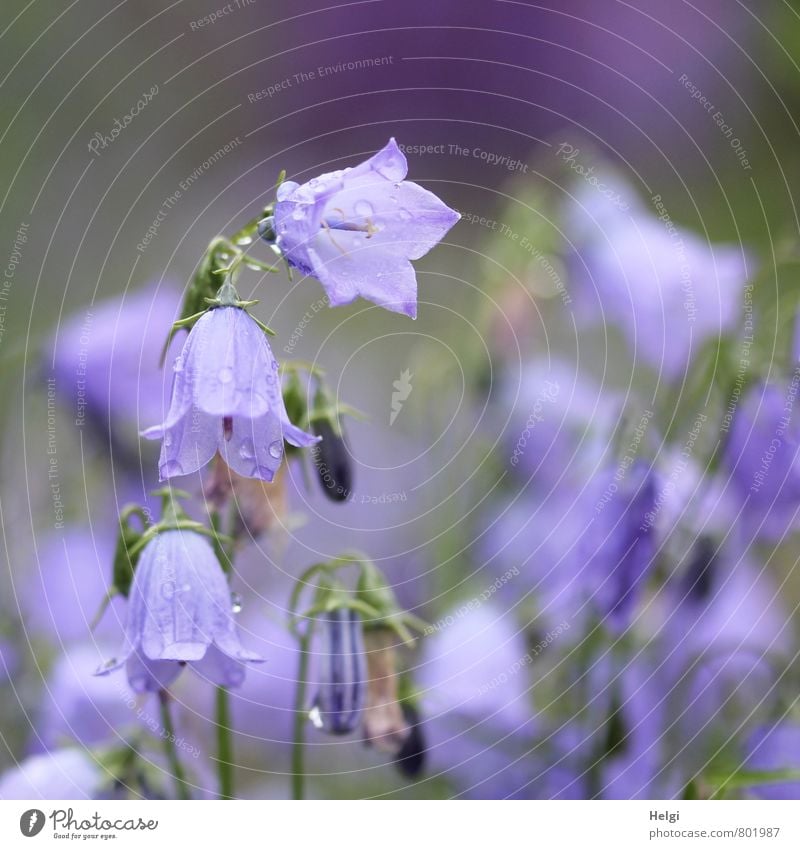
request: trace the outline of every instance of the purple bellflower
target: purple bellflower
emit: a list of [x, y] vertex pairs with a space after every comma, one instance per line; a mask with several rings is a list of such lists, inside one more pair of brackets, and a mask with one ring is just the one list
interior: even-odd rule
[[296, 447], [308, 447], [319, 440], [290, 423], [283, 399], [277, 364], [263, 331], [245, 310], [230, 305], [212, 308], [200, 318], [192, 329], [174, 366], [175, 376], [171, 404], [165, 422], [142, 432], [146, 438], [163, 439], [159, 465], [161, 480], [194, 472], [206, 465], [218, 450], [229, 467], [243, 476], [271, 482], [282, 462], [284, 438]]
[[106, 674], [126, 664], [130, 687], [137, 692], [155, 691], [172, 683], [187, 663], [202, 677], [220, 686], [233, 687], [240, 686], [245, 677], [245, 663], [262, 661], [261, 657], [244, 649], [239, 640], [232, 611], [231, 595], [225, 576], [208, 540], [199, 534], [169, 529], [161, 533], [144, 547], [136, 570], [130, 593], [124, 645], [121, 654], [101, 668], [98, 674]]
[[277, 244], [290, 264], [305, 274], [317, 278], [326, 290], [331, 307], [346, 304], [361, 296], [387, 309], [417, 317], [417, 281], [410, 260], [420, 259], [439, 242], [460, 217], [431, 192], [405, 179], [408, 169], [406, 158], [392, 137], [385, 147], [369, 159], [355, 167], [324, 174], [302, 185], [289, 181], [283, 183], [278, 190], [274, 221]]

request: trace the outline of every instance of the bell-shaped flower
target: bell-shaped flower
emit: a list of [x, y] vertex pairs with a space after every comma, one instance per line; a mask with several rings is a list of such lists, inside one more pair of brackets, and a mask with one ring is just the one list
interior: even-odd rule
[[242, 648], [233, 615], [231, 595], [225, 576], [209, 541], [197, 533], [170, 529], [159, 534], [144, 547], [135, 572], [129, 598], [124, 646], [120, 656], [101, 667], [97, 674], [107, 674], [125, 664], [131, 688], [136, 692], [155, 691], [172, 683], [186, 664], [191, 665], [200, 676], [220, 686], [237, 687], [244, 681], [245, 663], [262, 661], [261, 657]]
[[271, 482], [282, 462], [284, 438], [296, 447], [308, 447], [319, 440], [290, 423], [283, 399], [277, 364], [263, 331], [244, 309], [233, 306], [221, 306], [208, 311], [194, 325], [174, 366], [175, 377], [170, 408], [163, 424], [147, 429], [142, 436], [162, 439], [159, 467], [161, 480], [194, 472], [206, 465], [218, 451], [230, 468], [244, 476]]
[[290, 265], [319, 280], [325, 289], [332, 306], [347, 304], [360, 296], [390, 310], [415, 317], [417, 308], [417, 281], [410, 260], [420, 259], [439, 242], [460, 217], [434, 194], [412, 182], [405, 181], [408, 168], [405, 156], [392, 137], [385, 147], [369, 159], [355, 167], [324, 174], [302, 185], [287, 180], [279, 187], [274, 215], [274, 229], [279, 247]]

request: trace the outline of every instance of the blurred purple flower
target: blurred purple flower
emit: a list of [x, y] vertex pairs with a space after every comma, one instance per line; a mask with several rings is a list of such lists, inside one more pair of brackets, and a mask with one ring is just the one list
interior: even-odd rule
[[[759, 727], [751, 735], [745, 744], [746, 758], [742, 768], [746, 771], [759, 771], [770, 772], [784, 770], [800, 771], [800, 724], [785, 720], [778, 724]], [[800, 800], [800, 780], [780, 782], [757, 784], [748, 789], [749, 794], [762, 799], [781, 800]]]
[[704, 544], [696, 546], [688, 571], [669, 585], [663, 599], [667, 602], [666, 618], [657, 636], [662, 659], [654, 668], [667, 705], [671, 759], [680, 764], [687, 780], [706, 766], [708, 760], [719, 748], [731, 746], [742, 725], [764, 720], [778, 703], [779, 694], [775, 684], [792, 653], [793, 637], [791, 620], [769, 575], [744, 560], [735, 561], [729, 553]]
[[284, 439], [299, 447], [308, 447], [319, 440], [290, 423], [284, 404], [277, 364], [264, 333], [245, 310], [232, 306], [222, 306], [210, 310], [201, 317], [192, 329], [174, 366], [175, 377], [170, 408], [165, 423], [145, 430], [142, 435], [151, 439], [162, 438], [159, 466], [161, 480], [194, 472], [206, 465], [218, 450], [230, 468], [242, 475], [271, 482], [282, 461]]
[[[675, 225], [666, 209], [656, 203], [652, 210], [646, 209], [631, 188], [612, 172], [598, 173], [597, 178], [607, 191], [587, 182], [578, 189], [574, 205], [570, 207], [566, 229], [575, 251], [571, 263], [573, 278], [584, 291], [585, 317], [594, 323], [607, 315], [623, 332], [639, 358], [671, 380], [687, 371], [691, 356], [699, 350], [705, 340], [730, 329], [738, 318], [743, 286], [752, 269], [747, 268], [747, 256], [741, 247], [710, 244], [696, 235]], [[617, 195], [616, 203], [610, 196], [612, 191]]]
[[0, 800], [20, 799], [69, 800], [96, 799], [106, 778], [102, 769], [89, 752], [75, 748], [65, 748], [48, 753], [31, 756], [0, 776]]
[[180, 294], [171, 286], [154, 286], [113, 298], [74, 314], [61, 327], [52, 345], [52, 367], [59, 386], [70, 387], [69, 411], [78, 423], [86, 422], [114, 440], [119, 453], [136, 451], [138, 458], [138, 449], [124, 447], [138, 445], [138, 434], [143, 422], [161, 418], [165, 407], [168, 383], [159, 365], [159, 352], [180, 307]]
[[231, 595], [225, 576], [209, 542], [197, 533], [172, 530], [163, 532], [145, 546], [136, 569], [130, 594], [124, 646], [120, 657], [103, 666], [97, 674], [106, 674], [126, 664], [129, 683], [135, 692], [155, 691], [172, 683], [188, 662], [200, 676], [221, 686], [238, 687], [245, 678], [245, 662], [259, 662], [263, 659], [241, 647], [232, 611]]
[[582, 558], [591, 595], [591, 603], [598, 615], [615, 628], [624, 628], [628, 625], [643, 584], [654, 563], [656, 547], [651, 515], [655, 505], [656, 489], [656, 477], [646, 462], [637, 459], [627, 469], [607, 468], [595, 477], [587, 494], [594, 514], [581, 541]]
[[796, 379], [782, 383], [755, 384], [747, 390], [734, 415], [725, 449], [725, 461], [731, 472], [731, 481], [740, 501], [745, 502], [742, 517], [751, 532], [778, 540], [796, 521], [796, 514], [800, 504], [800, 422], [794, 408], [797, 402], [798, 384]]
[[[17, 593], [24, 616], [25, 627], [37, 638], [46, 638], [60, 645], [77, 640], [84, 640], [89, 634], [91, 624], [109, 588], [109, 576], [113, 553], [113, 543], [106, 534], [101, 523], [100, 529], [77, 527], [48, 536], [38, 549], [38, 559], [29, 564], [29, 570], [20, 581]], [[112, 605], [113, 616], [107, 614], [94, 633], [99, 636], [109, 635], [113, 621], [118, 619], [118, 608], [116, 600]]]
[[423, 711], [432, 775], [442, 771], [462, 795], [471, 798], [498, 798], [533, 795], [533, 788], [526, 786], [535, 773], [532, 758], [519, 758], [526, 744], [532, 744], [535, 727], [525, 638], [512, 616], [490, 602], [461, 616], [456, 611], [451, 619], [445, 616], [438, 632], [426, 640], [424, 656], [414, 676], [423, 696]]
[[393, 138], [382, 150], [358, 166], [324, 174], [302, 185], [285, 181], [278, 190], [274, 221], [278, 245], [291, 265], [322, 282], [332, 307], [346, 304], [361, 296], [388, 309], [415, 317], [417, 309], [417, 284], [414, 270], [409, 261], [421, 258], [439, 242], [461, 216], [432, 193], [405, 179], [408, 169], [406, 158]]
[[87, 747], [107, 741], [116, 742], [119, 735], [124, 734], [127, 726], [136, 726], [138, 719], [135, 698], [124, 679], [98, 677], [92, 674], [99, 647], [89, 642], [72, 647], [59, 657], [47, 678], [45, 690], [38, 701], [31, 747], [32, 752], [52, 750], [66, 741], [78, 743]]

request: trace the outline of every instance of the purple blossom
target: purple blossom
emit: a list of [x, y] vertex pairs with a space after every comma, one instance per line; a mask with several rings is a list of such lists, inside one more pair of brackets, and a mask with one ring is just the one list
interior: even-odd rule
[[[748, 276], [747, 256], [739, 246], [713, 245], [693, 233], [677, 227], [662, 204], [647, 210], [627, 183], [611, 172], [598, 172], [594, 182], [582, 183], [568, 215], [567, 231], [576, 251], [571, 261], [573, 279], [582, 290], [586, 318], [590, 323], [610, 319], [626, 336], [636, 356], [671, 380], [686, 372], [690, 359], [707, 339], [731, 329], [738, 317], [741, 290]], [[598, 180], [605, 190], [601, 193]]]
[[795, 411], [798, 390], [797, 379], [783, 383], [756, 384], [745, 393], [734, 416], [725, 449], [725, 459], [731, 474], [731, 482], [739, 499], [746, 502], [741, 516], [751, 531], [772, 539], [779, 539], [796, 520], [795, 515], [800, 505], [800, 421]]
[[8, 800], [13, 799], [77, 800], [98, 798], [104, 781], [109, 778], [88, 752], [75, 748], [64, 748], [51, 753], [39, 754], [26, 759], [0, 776], [0, 799]]
[[126, 664], [130, 686], [135, 692], [155, 691], [172, 683], [188, 662], [200, 676], [221, 686], [232, 687], [240, 686], [245, 676], [245, 662], [259, 662], [263, 659], [241, 646], [232, 611], [231, 595], [225, 576], [208, 540], [196, 533], [171, 530], [161, 533], [145, 546], [136, 569], [130, 594], [124, 646], [120, 657], [103, 666], [98, 674], [105, 674]]
[[138, 446], [138, 432], [142, 424], [162, 415], [167, 396], [168, 382], [159, 366], [159, 355], [163, 341], [179, 311], [180, 293], [171, 285], [159, 285], [128, 293], [77, 312], [64, 322], [46, 355], [50, 359], [59, 386], [69, 387], [64, 393], [66, 406], [79, 424], [84, 420], [113, 441], [116, 455], [133, 453], [131, 446]]
[[[748, 756], [743, 767], [745, 771], [760, 771], [769, 772], [790, 770], [800, 773], [800, 725], [790, 721], [783, 721], [775, 725], [759, 727], [750, 735], [745, 747]], [[800, 780], [758, 784], [749, 789], [749, 793], [759, 798], [781, 800], [796, 800], [800, 798]]]
[[408, 168], [405, 157], [393, 138], [383, 149], [358, 166], [324, 174], [302, 185], [285, 181], [278, 190], [274, 221], [277, 243], [289, 263], [305, 274], [317, 278], [326, 290], [331, 306], [345, 305], [360, 296], [390, 310], [416, 317], [417, 281], [410, 260], [419, 259], [440, 241], [461, 216], [432, 193], [405, 179]]
[[617, 468], [609, 468], [597, 475], [589, 492], [594, 515], [581, 542], [588, 584], [593, 588], [591, 599], [600, 616], [607, 617], [612, 626], [623, 627], [627, 625], [643, 584], [653, 564], [656, 546], [650, 513], [654, 510], [656, 494], [656, 480], [647, 463], [637, 460], [622, 474]]
[[299, 447], [308, 447], [319, 440], [289, 422], [283, 399], [277, 364], [264, 333], [245, 310], [232, 306], [222, 306], [210, 310], [197, 321], [174, 365], [175, 374], [171, 404], [165, 423], [145, 430], [143, 437], [163, 440], [159, 465], [161, 480], [194, 472], [206, 465], [218, 450], [230, 468], [242, 475], [271, 482], [282, 461], [284, 439]]

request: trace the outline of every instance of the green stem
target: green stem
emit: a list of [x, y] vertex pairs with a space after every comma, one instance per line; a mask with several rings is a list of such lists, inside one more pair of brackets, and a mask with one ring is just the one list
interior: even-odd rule
[[307, 682], [310, 652], [310, 629], [299, 639], [299, 659], [298, 676], [295, 697], [294, 728], [292, 754], [292, 799], [299, 800], [304, 799], [305, 770], [304, 765], [305, 730], [307, 719], [305, 708]]
[[175, 780], [178, 799], [187, 800], [191, 798], [184, 770], [180, 762], [174, 742], [176, 737], [169, 708], [169, 695], [166, 690], [162, 689], [158, 692], [161, 721], [165, 734], [163, 738], [164, 750]]
[[221, 797], [230, 799], [234, 798], [233, 753], [233, 743], [231, 730], [228, 694], [227, 689], [219, 686], [216, 692], [217, 749], [219, 785], [219, 793]]

